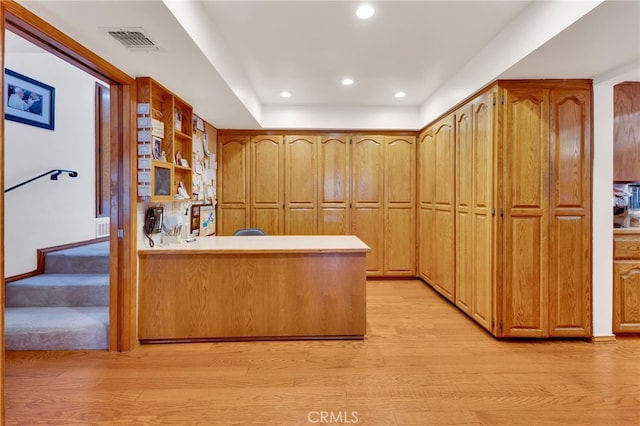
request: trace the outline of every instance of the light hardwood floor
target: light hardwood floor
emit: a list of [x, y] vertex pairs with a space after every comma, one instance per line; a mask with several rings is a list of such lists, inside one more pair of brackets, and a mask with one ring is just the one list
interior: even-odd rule
[[476, 425], [499, 426], [640, 425], [640, 338], [620, 338], [614, 343], [594, 344], [578, 340], [536, 341], [498, 341], [419, 280], [368, 281], [368, 339], [360, 341], [243, 342], [160, 345], [146, 345], [124, 354], [95, 351], [71, 352], [6, 352], [6, 425], [272, 425], [335, 424], [366, 425]]

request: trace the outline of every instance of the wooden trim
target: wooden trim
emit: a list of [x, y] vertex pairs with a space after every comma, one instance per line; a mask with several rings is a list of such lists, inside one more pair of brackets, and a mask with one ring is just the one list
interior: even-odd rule
[[110, 237], [104, 237], [95, 239], [66, 244], [37, 250], [37, 265], [35, 270], [26, 273], [20, 274], [5, 278], [5, 284], [13, 282], [33, 276], [39, 275], [44, 273], [45, 261], [46, 254], [57, 251], [80, 246], [101, 242], [108, 241]]
[[[110, 306], [110, 330], [115, 330], [115, 334], [110, 334], [109, 351], [127, 351], [134, 347], [137, 342], [135, 334], [130, 332], [135, 329], [135, 312], [126, 311], [135, 307], [137, 259], [135, 255], [136, 243], [135, 227], [136, 223], [135, 211], [137, 199], [131, 195], [132, 191], [134, 174], [131, 169], [134, 156], [132, 152], [135, 148], [135, 135], [132, 125], [135, 97], [135, 79], [109, 63], [74, 40], [12, 0], [1, 1], [3, 32], [8, 29], [84, 71], [104, 81], [111, 83], [112, 95], [115, 87], [121, 89], [121, 96], [111, 99], [112, 110], [119, 111], [119, 115], [111, 117], [111, 147], [114, 148], [111, 157], [111, 184], [118, 189], [112, 192], [110, 198], [111, 233], [110, 238], [110, 282], [111, 294], [116, 293], [123, 297], [111, 299]], [[122, 237], [118, 239], [118, 229], [123, 231]], [[0, 205], [0, 216], [4, 215]], [[0, 179], [5, 174], [0, 172]]]
[[590, 342], [595, 344], [606, 343], [616, 343], [616, 336], [592, 336], [590, 340]]
[[218, 135], [231, 135], [254, 136], [258, 135], [263, 136], [271, 136], [275, 135], [290, 136], [300, 136], [304, 135], [323, 136], [341, 136], [348, 135], [352, 136], [361, 135], [372, 136], [370, 135], [391, 136], [417, 136], [419, 132], [410, 130], [351, 130], [295, 130], [275, 129], [265, 130], [261, 129], [257, 130], [245, 129], [217, 129]]
[[76, 41], [20, 5], [13, 0], [3, 1], [5, 29], [9, 30], [28, 40], [47, 51], [57, 56], [90, 74], [101, 79], [107, 78], [108, 82], [117, 82], [121, 84], [131, 84], [133, 78], [109, 63]]

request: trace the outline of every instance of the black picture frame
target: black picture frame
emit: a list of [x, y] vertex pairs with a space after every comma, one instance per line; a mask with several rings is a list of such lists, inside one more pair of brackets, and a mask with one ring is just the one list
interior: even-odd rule
[[55, 114], [55, 88], [9, 69], [5, 69], [5, 84], [4, 91], [5, 119], [25, 124], [50, 130], [54, 130]]

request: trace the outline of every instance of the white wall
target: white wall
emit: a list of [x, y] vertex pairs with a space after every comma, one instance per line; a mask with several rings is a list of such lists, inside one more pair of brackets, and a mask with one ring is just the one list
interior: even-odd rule
[[7, 53], [5, 57], [7, 68], [54, 87], [55, 91], [55, 130], [53, 131], [5, 120], [5, 184], [7, 188], [55, 168], [74, 170], [78, 172], [78, 177], [60, 176], [58, 181], [42, 178], [5, 194], [5, 273], [7, 277], [36, 270], [36, 249], [95, 238], [95, 85], [97, 79], [48, 53]]
[[613, 225], [612, 200], [613, 168], [613, 85], [623, 81], [640, 81], [640, 61], [610, 72], [594, 81], [594, 153], [593, 176], [593, 324], [593, 336], [613, 336], [612, 329], [613, 281], [613, 237], [612, 233]]

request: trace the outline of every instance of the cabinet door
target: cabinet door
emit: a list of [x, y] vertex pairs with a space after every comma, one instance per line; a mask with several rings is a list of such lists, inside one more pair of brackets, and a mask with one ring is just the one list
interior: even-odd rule
[[472, 248], [471, 253], [473, 264], [471, 275], [473, 280], [471, 315], [478, 323], [492, 332], [496, 332], [492, 327], [494, 315], [496, 268], [496, 256], [499, 240], [496, 236], [497, 231], [494, 225], [495, 217], [495, 192], [496, 182], [494, 172], [496, 160], [494, 125], [495, 118], [493, 101], [496, 97], [495, 89], [476, 98], [472, 103], [472, 127], [473, 163], [471, 180], [472, 192]]
[[384, 274], [388, 276], [415, 276], [416, 272], [415, 262], [416, 254], [415, 220], [416, 153], [416, 136], [385, 136], [385, 174], [384, 239]]
[[418, 141], [418, 260], [418, 275], [433, 286], [435, 276], [435, 260], [434, 256], [435, 250], [435, 167], [435, 150], [434, 131], [433, 127], [429, 127], [419, 134]]
[[285, 235], [317, 235], [317, 181], [318, 177], [317, 168], [317, 152], [319, 136], [295, 136], [285, 136], [284, 142], [285, 146], [285, 200], [284, 221]]
[[238, 229], [249, 227], [250, 222], [249, 169], [249, 136], [220, 135], [218, 139], [217, 159], [218, 163], [217, 198], [218, 203], [217, 222], [217, 235], [232, 235]]
[[473, 222], [472, 206], [473, 202], [473, 185], [474, 153], [472, 126], [472, 105], [469, 104], [455, 113], [456, 166], [455, 199], [456, 206], [455, 219], [455, 238], [456, 242], [455, 251], [456, 274], [455, 285], [455, 304], [464, 312], [470, 315], [473, 301], [474, 273]]
[[434, 288], [451, 301], [455, 300], [455, 200], [455, 151], [454, 128], [454, 116], [450, 115], [437, 123], [434, 127], [435, 162], [431, 166], [435, 168], [435, 183], [434, 236], [435, 240], [434, 251], [435, 269]]
[[319, 210], [318, 231], [319, 235], [347, 235], [351, 233], [350, 209], [350, 147], [347, 135], [326, 135], [321, 137], [319, 148], [319, 164], [318, 168], [319, 178]]
[[384, 161], [384, 149], [383, 136], [369, 136], [357, 135], [353, 137], [352, 160], [353, 187], [352, 232], [372, 249], [367, 255], [367, 276], [383, 275], [383, 205], [384, 187], [383, 183]]
[[591, 205], [591, 100], [590, 89], [552, 89], [550, 95], [550, 114], [549, 175], [550, 179], [549, 278], [549, 336], [568, 337], [584, 337], [591, 336]]
[[632, 182], [640, 180], [640, 82], [624, 82], [614, 86], [614, 181], [625, 182]]
[[259, 135], [251, 137], [251, 226], [261, 228], [269, 235], [283, 235], [283, 175], [284, 170], [282, 156], [283, 136]]
[[504, 99], [503, 111], [502, 146], [504, 158], [503, 180], [504, 184], [504, 251], [502, 255], [503, 273], [503, 336], [544, 337], [548, 336], [548, 220], [548, 124], [548, 89], [510, 87], [503, 91]]
[[613, 281], [614, 298], [613, 333], [640, 333], [640, 260], [615, 260], [613, 265], [614, 269], [614, 283]]

